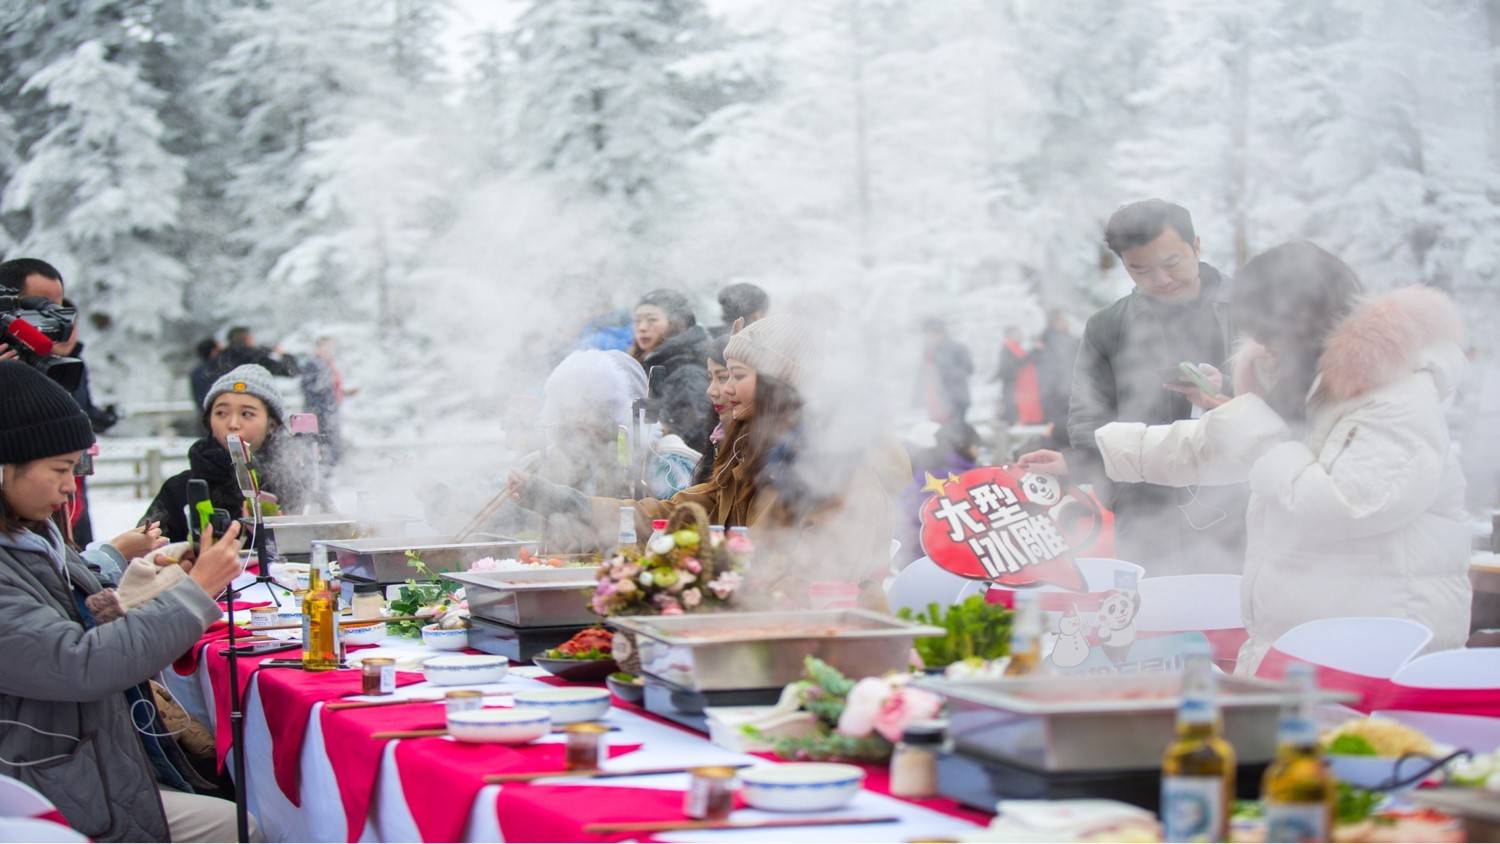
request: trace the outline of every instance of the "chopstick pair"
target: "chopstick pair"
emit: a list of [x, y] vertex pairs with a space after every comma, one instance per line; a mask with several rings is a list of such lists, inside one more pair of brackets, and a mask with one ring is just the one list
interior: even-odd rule
[[[394, 616], [378, 618], [346, 619], [340, 621], [340, 627], [365, 626], [379, 623], [424, 620], [432, 618], [428, 616], [405, 615], [407, 616]], [[247, 626], [248, 630], [256, 631], [301, 630], [303, 625], [299, 624], [291, 624], [264, 626]]]
[[[371, 701], [337, 701], [325, 703], [325, 711], [342, 711], [420, 703], [445, 703], [445, 698], [412, 697], [389, 700]], [[485, 697], [509, 696], [510, 693], [496, 693]]]
[[[665, 767], [584, 771], [554, 771], [502, 774], [493, 774], [485, 777], [486, 784], [503, 784], [529, 782], [541, 779], [559, 777], [577, 777], [594, 779], [660, 775], [686, 773], [699, 766], [671, 766]], [[715, 767], [725, 767], [737, 769], [750, 767], [749, 762]]]
[[[449, 730], [445, 727], [439, 728], [386, 731], [379, 731], [372, 734], [371, 738], [375, 740], [391, 740], [442, 737], [449, 735]], [[534, 775], [520, 775], [535, 777], [573, 775], [573, 772], [548, 772]], [[565, 731], [565, 727], [559, 726], [552, 729], [552, 733], [560, 733]], [[605, 729], [610, 732], [620, 731], [618, 726], [609, 726]]]

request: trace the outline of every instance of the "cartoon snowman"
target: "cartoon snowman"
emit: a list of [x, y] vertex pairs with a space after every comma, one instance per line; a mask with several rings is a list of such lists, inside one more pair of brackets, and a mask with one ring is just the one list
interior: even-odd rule
[[1071, 606], [1059, 620], [1059, 637], [1051, 655], [1051, 660], [1057, 668], [1073, 668], [1082, 664], [1088, 657], [1090, 649], [1084, 634], [1084, 623], [1075, 606]]

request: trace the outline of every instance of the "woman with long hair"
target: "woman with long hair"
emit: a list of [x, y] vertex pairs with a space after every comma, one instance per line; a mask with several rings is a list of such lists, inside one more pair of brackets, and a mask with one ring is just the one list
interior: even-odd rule
[[652, 519], [665, 518], [675, 507], [689, 502], [701, 504], [714, 524], [752, 527], [758, 549], [769, 551], [757, 559], [779, 556], [796, 563], [807, 577], [845, 580], [863, 585], [867, 604], [878, 604], [878, 581], [887, 571], [893, 525], [891, 498], [911, 473], [904, 452], [884, 445], [840, 461], [838, 471], [829, 471], [825, 455], [808, 441], [803, 381], [816, 331], [791, 315], [772, 315], [733, 334], [725, 349], [726, 379], [720, 394], [730, 420], [707, 480], [664, 500], [595, 498], [516, 472], [509, 479], [510, 494], [524, 507], [553, 517], [566, 513], [592, 527], [601, 548], [614, 544], [620, 505], [635, 506], [638, 536], [645, 538]]
[[[1237, 673], [1253, 673], [1279, 636], [1305, 621], [1332, 617], [1385, 616], [1417, 620], [1433, 630], [1430, 650], [1463, 647], [1468, 634], [1471, 597], [1463, 476], [1452, 450], [1444, 406], [1453, 395], [1465, 368], [1462, 322], [1450, 298], [1433, 288], [1409, 287], [1366, 298], [1354, 272], [1335, 256], [1309, 242], [1291, 242], [1274, 248], [1249, 261], [1235, 280], [1232, 314], [1244, 340], [1233, 364], [1234, 399], [1176, 385], [1206, 412], [1201, 418], [1161, 426], [1113, 422], [1095, 435], [1111, 479], [1181, 486], [1246, 482], [1251, 485], [1241, 609], [1250, 638], [1240, 652]], [[1028, 469], [1056, 471], [1065, 467], [1056, 454], [1029, 455]]]

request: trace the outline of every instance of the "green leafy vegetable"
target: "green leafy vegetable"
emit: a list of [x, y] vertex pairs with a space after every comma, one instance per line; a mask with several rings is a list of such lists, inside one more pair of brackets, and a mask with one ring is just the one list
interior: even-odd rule
[[819, 720], [819, 730], [813, 735], [799, 738], [766, 736], [757, 728], [747, 725], [741, 729], [749, 738], [769, 744], [777, 755], [787, 759], [810, 760], [842, 759], [864, 761], [879, 761], [888, 758], [892, 750], [892, 745], [877, 733], [863, 738], [855, 738], [838, 733], [836, 727], [845, 707], [847, 696], [856, 682], [816, 657], [806, 657], [804, 672], [807, 679], [796, 684], [802, 699], [802, 708], [814, 715]]
[[[425, 582], [419, 583], [414, 579], [409, 579], [399, 589], [397, 597], [389, 601], [389, 607], [394, 615], [415, 615], [421, 609], [439, 604], [448, 598], [449, 594], [415, 551], [408, 550], [406, 554], [408, 565], [424, 578]], [[422, 628], [429, 620], [388, 622], [388, 628], [393, 635], [414, 638], [420, 637]]]
[[1375, 756], [1379, 755], [1372, 743], [1362, 736], [1346, 734], [1339, 736], [1332, 741], [1328, 747], [1327, 753], [1338, 755], [1363, 756]]
[[565, 653], [556, 648], [544, 651], [544, 658], [560, 660], [592, 661], [613, 659], [612, 652], [598, 648], [572, 653]]
[[1012, 611], [1001, 606], [987, 603], [982, 596], [976, 595], [946, 608], [934, 603], [921, 613], [914, 615], [908, 607], [899, 611], [902, 618], [944, 628], [947, 632], [944, 637], [917, 638], [914, 645], [926, 668], [940, 668], [970, 658], [993, 660], [1008, 655]]
[[1373, 815], [1376, 809], [1384, 798], [1383, 794], [1354, 787], [1339, 782], [1334, 810], [1335, 823], [1348, 824], [1361, 822]]
[[1240, 820], [1249, 821], [1262, 819], [1265, 815], [1265, 808], [1263, 803], [1257, 800], [1236, 800], [1231, 816], [1232, 820]]

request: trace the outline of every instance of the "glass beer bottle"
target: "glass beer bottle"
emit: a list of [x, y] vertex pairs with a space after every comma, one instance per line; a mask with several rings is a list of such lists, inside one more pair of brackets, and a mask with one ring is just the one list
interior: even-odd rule
[[1165, 752], [1162, 765], [1161, 811], [1165, 840], [1171, 842], [1228, 841], [1230, 809], [1235, 791], [1236, 762], [1233, 748], [1222, 736], [1216, 697], [1217, 685], [1210, 654], [1205, 651], [1188, 656], [1183, 678], [1182, 698], [1177, 718], [1176, 736]]
[[1338, 787], [1320, 752], [1314, 708], [1316, 704], [1316, 675], [1311, 665], [1295, 664], [1287, 669], [1286, 680], [1299, 691], [1299, 699], [1283, 716], [1279, 723], [1277, 756], [1264, 774], [1262, 795], [1266, 808], [1267, 842], [1318, 842], [1330, 840], [1333, 807]]

